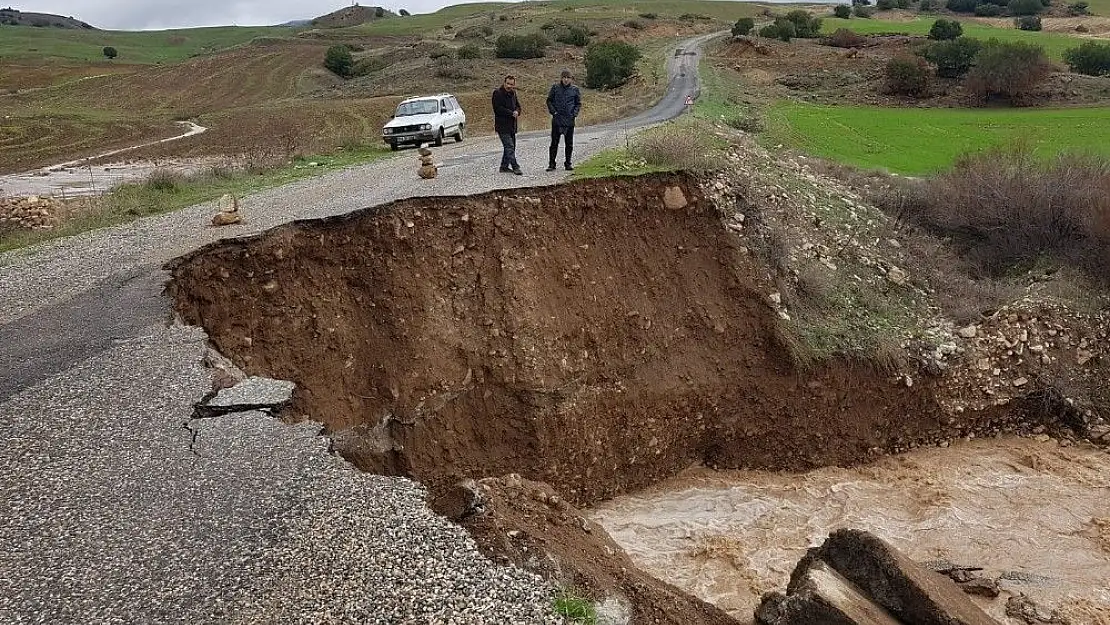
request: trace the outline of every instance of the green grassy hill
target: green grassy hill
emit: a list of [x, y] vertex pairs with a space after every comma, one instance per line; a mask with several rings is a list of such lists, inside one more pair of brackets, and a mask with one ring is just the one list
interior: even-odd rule
[[91, 62], [103, 60], [103, 47], [110, 46], [116, 48], [119, 55], [113, 62], [138, 64], [171, 63], [182, 61], [197, 55], [215, 52], [246, 43], [258, 37], [293, 37], [296, 31], [287, 27], [220, 27], [147, 31], [113, 31], [54, 29], [0, 26], [0, 56], [6, 60], [38, 60], [45, 63], [60, 61], [84, 61]]

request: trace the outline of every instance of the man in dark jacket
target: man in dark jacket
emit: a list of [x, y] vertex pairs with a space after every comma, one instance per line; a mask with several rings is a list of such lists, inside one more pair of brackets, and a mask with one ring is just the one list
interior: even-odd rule
[[560, 136], [565, 137], [565, 157], [564, 164], [567, 171], [573, 170], [571, 160], [573, 149], [573, 140], [575, 120], [581, 108], [581, 98], [579, 88], [572, 83], [572, 73], [566, 69], [561, 72], [561, 81], [551, 86], [547, 100], [547, 106], [552, 118], [551, 145], [549, 152], [549, 165], [547, 171], [555, 171]]
[[503, 154], [499, 172], [512, 173], [518, 175], [523, 175], [515, 155], [518, 121], [521, 111], [519, 100], [515, 91], [516, 81], [514, 76], [510, 75], [505, 77], [503, 84], [493, 92], [492, 102], [495, 124], [495, 129], [503, 145]]

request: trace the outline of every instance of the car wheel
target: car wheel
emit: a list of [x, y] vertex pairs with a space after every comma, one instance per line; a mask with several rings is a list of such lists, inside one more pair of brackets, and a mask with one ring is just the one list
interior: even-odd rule
[[464, 125], [460, 124], [458, 130], [458, 131], [455, 135], [455, 142], [462, 142], [464, 139]]
[[391, 143], [390, 146], [391, 151], [398, 151], [400, 146], [396, 143]]
[[441, 127], [435, 140], [434, 145], [437, 147], [441, 147], [443, 144], [444, 136], [444, 132], [442, 127]]

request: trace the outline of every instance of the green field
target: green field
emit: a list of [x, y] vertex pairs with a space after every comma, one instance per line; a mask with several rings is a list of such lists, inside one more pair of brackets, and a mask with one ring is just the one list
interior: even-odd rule
[[148, 64], [162, 62], [177, 62], [198, 54], [202, 54], [246, 43], [258, 37], [292, 37], [296, 30], [284, 27], [221, 27], [147, 31], [110, 31], [0, 26], [0, 58], [9, 59], [33, 58], [47, 60], [103, 61], [102, 49], [107, 46], [115, 47], [120, 54], [114, 62]]
[[[993, 38], [1003, 41], [1018, 41], [1036, 44], [1042, 46], [1049, 57], [1056, 60], [1061, 60], [1064, 51], [1075, 47], [1088, 40], [1063, 34], [1043, 32], [1025, 31], [1014, 28], [997, 28], [964, 20], [961, 22], [964, 36], [985, 40]], [[870, 34], [891, 33], [926, 36], [936, 19], [932, 18], [918, 18], [912, 21], [889, 21], [877, 19], [845, 19], [825, 17], [822, 24], [822, 32], [831, 33], [840, 28], [845, 28], [864, 35]]]
[[894, 109], [870, 107], [838, 107], [795, 103], [780, 103], [767, 112], [769, 127], [763, 138], [765, 143], [785, 145], [813, 155], [865, 168], [877, 168], [897, 173], [914, 175], [934, 173], [950, 166], [962, 154], [1024, 140], [1039, 154], [1047, 156], [1070, 150], [1087, 151], [1110, 155], [1110, 107], [1062, 109], [973, 109]]

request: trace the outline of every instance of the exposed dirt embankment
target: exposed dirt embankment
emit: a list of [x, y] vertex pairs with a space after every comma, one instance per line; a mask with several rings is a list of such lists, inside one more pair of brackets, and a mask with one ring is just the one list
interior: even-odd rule
[[170, 291], [186, 321], [205, 327], [217, 347], [249, 372], [297, 381], [296, 412], [327, 423], [341, 453], [366, 470], [415, 476], [435, 490], [462, 477], [478, 478], [516, 473], [549, 484], [580, 505], [646, 485], [699, 461], [726, 467], [793, 469], [861, 461], [898, 438], [911, 439], [940, 428], [928, 383], [906, 388], [864, 366], [833, 365], [805, 376], [795, 372], [775, 339], [776, 318], [757, 262], [739, 246], [690, 176], [661, 175], [461, 198], [414, 199], [337, 218], [289, 225], [250, 239], [219, 243], [176, 262]]

